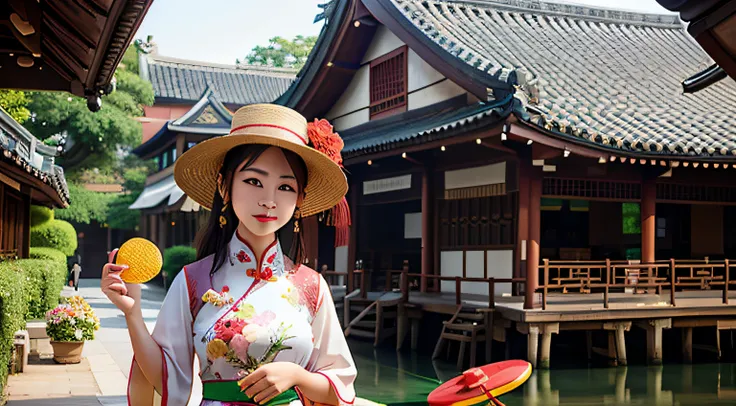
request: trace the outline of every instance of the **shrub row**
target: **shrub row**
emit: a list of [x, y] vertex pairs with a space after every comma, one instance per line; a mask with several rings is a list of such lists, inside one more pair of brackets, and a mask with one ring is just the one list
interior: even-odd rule
[[33, 247], [45, 247], [57, 249], [67, 256], [72, 256], [77, 248], [78, 244], [76, 231], [72, 225], [66, 221], [54, 219], [46, 222], [39, 226], [31, 228], [31, 238], [30, 245]]
[[173, 246], [164, 250], [163, 261], [163, 271], [166, 272], [166, 278], [170, 284], [183, 267], [196, 261], [196, 249], [189, 246]]
[[49, 248], [31, 248], [32, 259], [28, 259], [0, 262], [0, 393], [3, 393], [7, 381], [8, 367], [12, 351], [14, 333], [25, 327], [25, 321], [31, 319], [43, 319], [46, 312], [54, 307], [59, 303], [60, 293], [65, 282], [67, 273], [66, 268], [66, 258], [62, 252]]

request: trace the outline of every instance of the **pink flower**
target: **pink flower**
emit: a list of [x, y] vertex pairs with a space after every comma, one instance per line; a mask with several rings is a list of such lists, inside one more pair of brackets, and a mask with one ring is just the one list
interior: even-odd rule
[[269, 310], [267, 310], [262, 313], [253, 317], [249, 321], [250, 323], [260, 325], [258, 326], [267, 327], [276, 317], [275, 313]]
[[227, 320], [220, 320], [216, 323], [214, 328], [216, 333], [216, 337], [222, 340], [228, 344], [232, 338], [241, 331], [246, 324], [245, 320], [233, 319]]
[[248, 356], [247, 351], [250, 345], [250, 343], [243, 335], [237, 334], [232, 339], [229, 344], [230, 348], [235, 354], [242, 362], [247, 363], [248, 361]]

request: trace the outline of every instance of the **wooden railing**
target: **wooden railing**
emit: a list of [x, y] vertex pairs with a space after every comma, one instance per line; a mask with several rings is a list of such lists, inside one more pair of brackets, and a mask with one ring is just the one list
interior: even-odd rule
[[[542, 309], [546, 310], [549, 290], [562, 289], [564, 293], [571, 288], [578, 288], [583, 293], [590, 293], [595, 290], [603, 292], [603, 308], [609, 308], [609, 294], [611, 289], [641, 289], [654, 290], [661, 295], [663, 288], [669, 288], [671, 305], [676, 306], [676, 292], [678, 288], [683, 290], [695, 287], [703, 290], [722, 285], [722, 302], [728, 305], [728, 294], [730, 286], [736, 285], [736, 281], [731, 281], [730, 272], [736, 265], [727, 260], [722, 261], [694, 260], [680, 260], [658, 261], [649, 264], [633, 263], [624, 263], [627, 261], [550, 261], [545, 259], [541, 270], [543, 283], [538, 288], [542, 293]], [[550, 283], [550, 272], [558, 276], [551, 279], [554, 283]]]

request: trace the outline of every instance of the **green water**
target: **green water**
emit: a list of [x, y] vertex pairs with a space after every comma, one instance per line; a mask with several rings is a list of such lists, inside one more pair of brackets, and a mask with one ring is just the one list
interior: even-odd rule
[[[499, 399], [506, 405], [620, 405], [736, 405], [736, 364], [722, 363], [718, 364], [697, 364], [693, 365], [673, 364], [658, 367], [636, 366], [610, 368], [566, 369], [554, 369], [550, 371], [537, 370], [523, 386]], [[387, 345], [374, 350], [370, 343], [350, 340], [358, 371], [356, 390], [360, 397], [388, 405], [425, 404], [427, 395], [438, 386], [438, 381], [446, 381], [459, 374], [452, 363], [431, 360], [429, 356], [406, 352], [398, 354]]]

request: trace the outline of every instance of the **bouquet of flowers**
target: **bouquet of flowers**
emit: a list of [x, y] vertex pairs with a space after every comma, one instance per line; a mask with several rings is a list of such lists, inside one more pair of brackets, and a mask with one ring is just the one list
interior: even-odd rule
[[69, 342], [89, 340], [94, 339], [94, 331], [99, 330], [99, 320], [87, 302], [80, 296], [73, 296], [75, 297], [65, 298], [61, 304], [46, 313], [46, 330], [48, 335], [53, 341], [62, 342]]
[[291, 347], [283, 343], [291, 337], [286, 334], [290, 327], [280, 323], [274, 328], [270, 326], [277, 316], [269, 310], [257, 315], [252, 305], [248, 304], [241, 304], [238, 309], [226, 318], [217, 321], [209, 333], [202, 339], [207, 342], [207, 357], [210, 362], [222, 357], [231, 365], [239, 369], [242, 376], [248, 375], [262, 365], [272, 362], [278, 353]]

